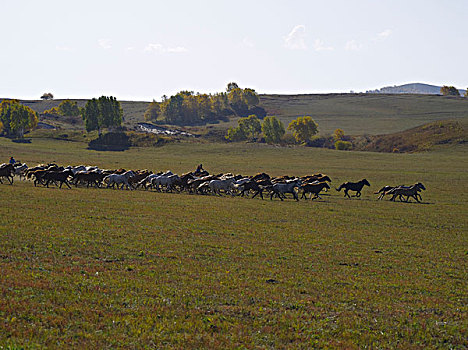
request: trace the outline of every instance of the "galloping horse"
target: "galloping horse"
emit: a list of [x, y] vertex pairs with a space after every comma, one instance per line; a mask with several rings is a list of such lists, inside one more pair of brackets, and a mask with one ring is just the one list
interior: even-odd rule
[[235, 181], [234, 177], [230, 178], [227, 178], [223, 180], [211, 180], [209, 183], [209, 187], [211, 190], [213, 194], [217, 194], [221, 196], [222, 195], [220, 191], [223, 190], [226, 194], [230, 193], [232, 183]]
[[46, 180], [45, 186], [48, 187], [49, 184], [52, 180], [57, 185], [56, 181], [60, 182], [60, 184], [59, 188], [61, 188], [64, 183], [71, 189], [71, 188], [68, 182], [68, 177], [70, 177], [74, 178], [74, 175], [72, 170], [66, 170], [62, 171], [53, 171], [47, 172], [42, 176], [43, 180]]
[[[330, 187], [327, 182], [321, 182], [319, 183], [311, 183], [305, 184], [300, 187], [303, 191], [301, 197], [302, 198], [307, 199], [306, 194], [310, 192], [310, 196], [309, 199], [312, 198], [312, 201], [313, 200], [317, 198], [321, 198], [319, 194], [324, 188], [326, 189], [330, 189]], [[314, 194], [314, 195], [313, 199], [312, 194]]]
[[282, 202], [285, 193], [292, 193], [295, 200], [299, 202], [299, 199], [296, 190], [295, 192], [295, 188], [301, 186], [302, 183], [300, 179], [299, 179], [286, 183], [278, 183], [274, 184], [271, 188], [270, 201], [274, 197], [272, 196], [276, 194], [281, 200]]
[[1, 179], [2, 177], [6, 177], [10, 184], [13, 184], [13, 176], [15, 169], [13, 165], [14, 164], [5, 164], [7, 165], [2, 165], [0, 168], [0, 183], [3, 183]]
[[408, 187], [402, 187], [404, 186], [394, 188], [388, 191], [387, 194], [392, 194], [392, 198], [389, 200], [394, 201], [398, 195], [401, 202], [402, 201], [402, 197], [406, 195], [406, 202], [408, 202], [410, 197], [414, 198], [419, 204], [420, 202], [420, 198], [422, 201], [422, 198], [418, 192], [422, 190], [426, 190], [425, 186], [421, 183], [420, 182]]
[[370, 183], [365, 179], [355, 183], [351, 182], [347, 182], [340, 185], [341, 186], [335, 190], [340, 191], [343, 187], [344, 191], [344, 197], [352, 198], [348, 195], [348, 191], [354, 191], [357, 193], [352, 197], [360, 197], [361, 195], [361, 191], [364, 186], [365, 185], [370, 187]]
[[404, 187], [403, 185], [401, 186], [386, 186], [382, 187], [379, 191], [373, 193], [375, 194], [379, 194], [377, 200], [381, 200], [389, 191], [394, 189], [395, 188], [400, 187]]
[[132, 190], [131, 184], [130, 186], [127, 180], [131, 177], [135, 175], [133, 171], [129, 170], [130, 171], [127, 171], [122, 174], [112, 174], [105, 177], [104, 177], [103, 181], [108, 183], [107, 184], [107, 188], [111, 187], [111, 185], [113, 189], [116, 183], [118, 188], [121, 183], [122, 185], [121, 189], [123, 189], [123, 185], [125, 185], [128, 189]]
[[246, 191], [249, 192], [250, 190], [255, 191], [255, 194], [251, 197], [254, 198], [259, 194], [263, 201], [263, 189], [257, 182], [250, 180], [249, 181], [241, 183], [242, 184], [233, 184], [235, 188], [236, 188], [241, 191], [238, 195], [242, 196], [243, 197]]

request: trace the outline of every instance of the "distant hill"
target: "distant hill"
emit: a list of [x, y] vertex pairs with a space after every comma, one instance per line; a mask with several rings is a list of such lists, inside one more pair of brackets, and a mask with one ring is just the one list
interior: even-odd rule
[[[366, 91], [366, 93], [374, 93], [395, 94], [431, 94], [436, 95], [440, 94], [441, 86], [437, 86], [433, 85], [418, 83], [409, 83], [411, 84], [406, 84], [398, 86], [392, 86], [384, 87], [380, 89]], [[465, 94], [466, 90], [460, 89], [458, 90], [462, 96]]]

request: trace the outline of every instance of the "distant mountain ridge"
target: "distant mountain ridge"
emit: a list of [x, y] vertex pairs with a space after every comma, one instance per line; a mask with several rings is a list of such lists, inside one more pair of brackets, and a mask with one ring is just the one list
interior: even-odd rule
[[[372, 93], [395, 94], [429, 94], [436, 95], [440, 94], [441, 86], [438, 86], [420, 83], [412, 83], [396, 86], [390, 86], [384, 87], [380, 89], [370, 90], [366, 91], [366, 93]], [[462, 96], [465, 94], [466, 90], [460, 89], [458, 90]]]

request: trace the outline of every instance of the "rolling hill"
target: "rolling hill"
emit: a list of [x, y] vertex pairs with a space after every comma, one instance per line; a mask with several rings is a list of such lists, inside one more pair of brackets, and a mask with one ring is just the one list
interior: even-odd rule
[[[438, 120], [459, 119], [468, 117], [468, 98], [460, 97], [418, 94], [361, 94], [318, 94], [296, 95], [260, 95], [260, 105], [267, 110], [268, 115], [274, 115], [281, 119], [285, 125], [299, 116], [310, 115], [319, 125], [320, 133], [325, 134], [333, 132], [336, 128], [340, 128], [350, 135], [361, 135], [366, 134], [373, 135], [394, 133]], [[143, 115], [149, 103], [144, 101], [121, 101], [124, 114], [124, 125], [130, 129], [134, 129], [138, 123], [144, 121]], [[49, 118], [41, 117], [43, 122], [65, 129], [83, 129], [83, 123], [80, 117], [72, 118]], [[43, 101], [31, 100], [23, 100], [22, 103], [41, 113], [45, 110], [59, 105], [62, 100]], [[213, 130], [226, 129], [233, 125], [237, 125], [237, 118], [232, 118], [229, 122], [210, 125], [203, 127], [192, 127], [194, 132], [201, 131], [205, 129]], [[85, 106], [86, 100], [76, 100], [80, 107]]]
[[[367, 91], [367, 93], [373, 93], [396, 94], [431, 94], [436, 95], [440, 94], [441, 86], [437, 86], [428, 84], [420, 83], [408, 83], [410, 84], [405, 84], [397, 86], [390, 86], [384, 87], [380, 89], [372, 90]], [[459, 89], [460, 94], [463, 96], [467, 90]]]

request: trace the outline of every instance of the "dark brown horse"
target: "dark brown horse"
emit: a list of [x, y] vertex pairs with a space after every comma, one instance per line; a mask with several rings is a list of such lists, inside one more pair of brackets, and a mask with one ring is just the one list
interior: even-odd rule
[[[306, 194], [310, 193], [310, 197], [312, 200], [313, 200], [317, 198], [321, 198], [318, 194], [324, 189], [330, 189], [330, 187], [327, 182], [322, 182], [318, 183], [310, 183], [302, 185], [300, 188], [303, 192], [302, 193], [301, 198], [307, 199]], [[314, 194], [314, 197], [312, 198], [312, 194]]]
[[94, 185], [96, 188], [100, 187], [103, 179], [106, 175], [106, 173], [90, 172], [80, 172], [75, 174], [75, 181], [74, 183], [77, 187], [79, 183], [87, 183], [87, 187]]
[[235, 185], [235, 187], [241, 191], [239, 194], [240, 196], [244, 196], [245, 192], [247, 192], [247, 193], [251, 190], [255, 192], [252, 198], [254, 198], [258, 195], [260, 195], [260, 196], [263, 201], [263, 187], [261, 186], [256, 182], [251, 180], [240, 185]]
[[351, 198], [348, 193], [349, 190], [354, 191], [357, 193], [352, 197], [360, 197], [362, 188], [366, 185], [366, 186], [370, 186], [370, 183], [365, 179], [363, 179], [358, 182], [355, 183], [351, 182], [347, 182], [340, 185], [341, 186], [335, 190], [339, 191], [344, 188], [344, 196], [350, 198]]
[[0, 183], [3, 183], [1, 179], [1, 178], [5, 177], [10, 182], [8, 183], [13, 184], [13, 177], [15, 169], [13, 164], [7, 164], [0, 167]]
[[391, 201], [395, 201], [396, 197], [398, 196], [401, 202], [402, 200], [403, 202], [403, 196], [406, 196], [406, 202], [408, 202], [410, 197], [415, 199], [419, 204], [420, 202], [420, 198], [422, 201], [422, 198], [418, 192], [422, 190], [426, 190], [425, 186], [421, 183], [419, 182], [409, 187], [405, 187], [403, 186], [394, 188], [388, 191], [387, 194], [391, 194], [392, 196]]
[[68, 179], [69, 177], [74, 178], [74, 173], [70, 170], [65, 170], [63, 171], [47, 171], [42, 177], [42, 179], [46, 181], [44, 186], [48, 187], [50, 186], [48, 186], [51, 181], [55, 183], [57, 186], [57, 182], [60, 182], [59, 188], [62, 188], [62, 185], [65, 184], [71, 189], [70, 184], [69, 186]]

